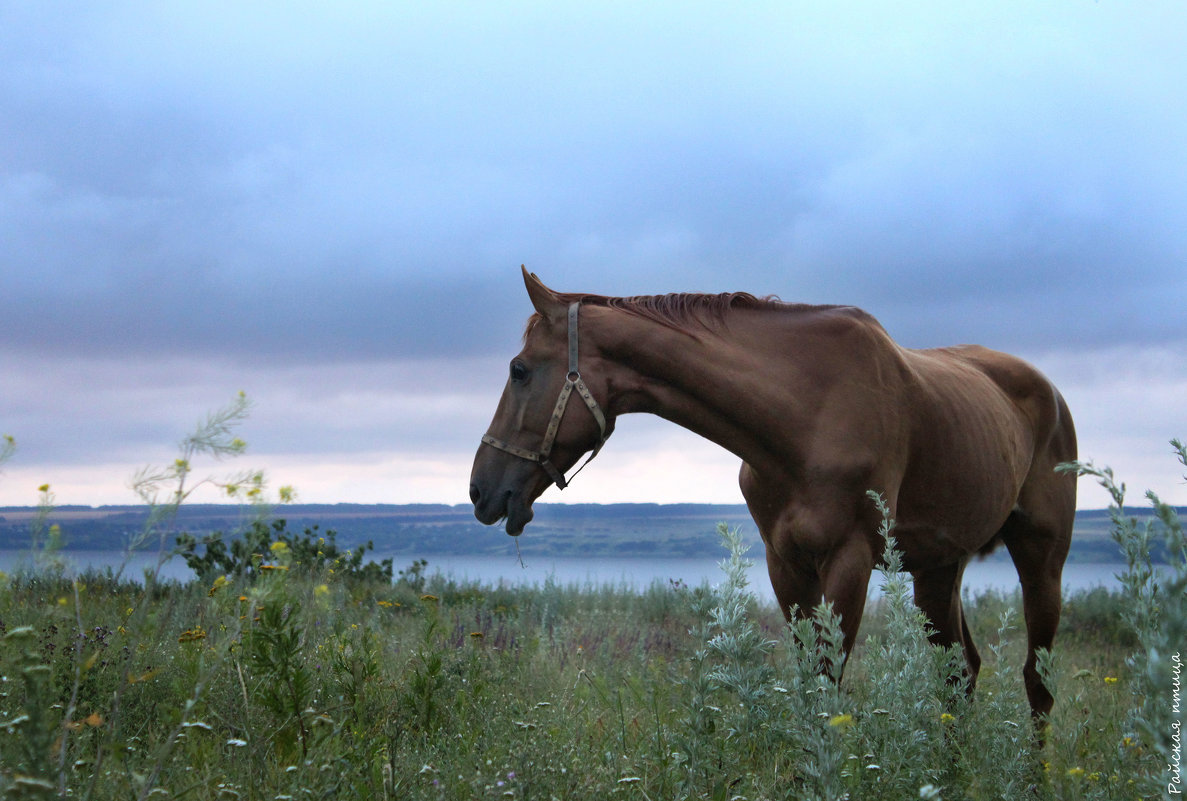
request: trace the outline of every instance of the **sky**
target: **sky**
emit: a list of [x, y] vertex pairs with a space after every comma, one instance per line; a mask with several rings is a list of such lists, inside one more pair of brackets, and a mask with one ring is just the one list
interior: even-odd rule
[[[1187, 7], [1180, 1], [713, 3], [622, 2], [40, 3], [0, 0], [0, 433], [14, 436], [18, 450], [0, 469], [0, 505], [33, 505], [46, 482], [60, 504], [135, 504], [129, 481], [140, 466], [172, 463], [180, 440], [208, 413], [246, 392], [253, 410], [237, 433], [249, 444], [241, 458], [194, 464], [200, 476], [260, 468], [304, 502], [466, 503], [470, 463], [497, 401], [530, 308], [518, 271], [522, 263], [556, 289], [613, 295], [742, 290], [798, 302], [855, 304], [874, 314], [900, 343], [915, 348], [975, 341], [1031, 360], [1063, 390], [1076, 419], [1082, 457], [1113, 467], [1139, 505], [1145, 488], [1187, 504], [1187, 483], [1167, 441], [1187, 435], [1187, 90]], [[628, 416], [595, 463], [566, 491], [548, 490], [543, 502], [740, 502], [736, 457], [658, 418]], [[1106, 494], [1085, 479], [1079, 506], [1104, 507]]]

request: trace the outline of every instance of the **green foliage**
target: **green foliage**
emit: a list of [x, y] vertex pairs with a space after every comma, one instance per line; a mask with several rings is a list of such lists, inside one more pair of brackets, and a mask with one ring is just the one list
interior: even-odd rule
[[[219, 576], [254, 578], [274, 567], [279, 559], [286, 568], [307, 575], [317, 575], [328, 571], [354, 582], [392, 582], [393, 560], [389, 558], [380, 562], [364, 561], [367, 551], [375, 549], [372, 541], [354, 549], [343, 549], [338, 546], [335, 531], [329, 530], [322, 534], [316, 525], [298, 534], [289, 532], [284, 518], [269, 522], [254, 520], [240, 537], [228, 538], [224, 532], [217, 532], [199, 539], [185, 532], [176, 536], [177, 551], [202, 582], [212, 582]], [[426, 562], [420, 561], [409, 568], [409, 578], [415, 578], [423, 587], [423, 573]]]
[[[1169, 787], [1165, 767], [1181, 764], [1181, 705], [1178, 692], [1181, 683], [1182, 649], [1187, 640], [1187, 539], [1175, 509], [1161, 500], [1152, 490], [1145, 493], [1155, 515], [1143, 525], [1124, 511], [1126, 484], [1117, 481], [1110, 467], [1098, 468], [1091, 462], [1076, 462], [1059, 466], [1066, 471], [1094, 477], [1109, 494], [1112, 501], [1109, 508], [1113, 536], [1125, 555], [1127, 568], [1120, 576], [1125, 601], [1121, 615], [1138, 643], [1127, 662], [1129, 682], [1134, 704], [1127, 717], [1128, 738], [1136, 749], [1148, 748], [1148, 759], [1143, 760], [1137, 777], [1142, 792], [1159, 794]], [[1161, 538], [1169, 558], [1166, 570], [1155, 570], [1151, 562], [1151, 547]], [[1181, 466], [1187, 467], [1187, 445], [1175, 438], [1170, 444]], [[1172, 783], [1181, 793], [1183, 786], [1180, 780]]]
[[[1117, 524], [1119, 541], [1136, 557], [1123, 591], [1073, 595], [1056, 654], [1042, 659], [1042, 672], [1058, 698], [1044, 745], [1035, 739], [1020, 674], [1022, 654], [1012, 596], [987, 594], [964, 604], [985, 656], [975, 695], [967, 696], [958, 653], [933, 647], [900, 568], [889, 514], [883, 510], [883, 595], [867, 609], [866, 637], [845, 661], [839, 619], [827, 604], [790, 624], [747, 590], [745, 548], [735, 530], [719, 529], [728, 553], [719, 587], [658, 583], [640, 594], [621, 587], [493, 587], [429, 574], [422, 559], [393, 575], [390, 564], [367, 567], [360, 551], [340, 552], [331, 533], [291, 534], [282, 522], [251, 524], [241, 538], [188, 543], [181, 551], [200, 578], [186, 584], [37, 572], [0, 579], [0, 798], [272, 799], [280, 797], [450, 798], [973, 799], [1106, 799], [1154, 796], [1165, 791], [1171, 679], [1166, 669], [1183, 637], [1183, 570], [1145, 571], [1141, 534]], [[1158, 534], [1182, 555], [1182, 528], [1160, 510]]]

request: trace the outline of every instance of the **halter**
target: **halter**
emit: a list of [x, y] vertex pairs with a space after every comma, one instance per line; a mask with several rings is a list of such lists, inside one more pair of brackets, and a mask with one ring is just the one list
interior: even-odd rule
[[569, 483], [564, 476], [549, 459], [552, 448], [571, 393], [575, 388], [598, 424], [600, 432], [599, 440], [590, 455], [573, 475], [585, 467], [598, 453], [608, 438], [605, 417], [589, 389], [583, 381], [578, 370], [578, 318], [580, 302], [572, 302], [568, 310], [568, 372], [558, 397], [540, 449], [535, 451], [517, 447], [487, 434], [480, 438], [482, 442], [521, 458], [538, 463], [562, 491]]

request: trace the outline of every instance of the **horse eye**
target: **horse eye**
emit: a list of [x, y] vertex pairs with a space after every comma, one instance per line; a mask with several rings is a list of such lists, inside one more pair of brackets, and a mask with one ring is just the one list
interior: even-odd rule
[[521, 382], [526, 379], [528, 372], [526, 367], [520, 362], [516, 361], [511, 363], [510, 368], [510, 379], [514, 382]]

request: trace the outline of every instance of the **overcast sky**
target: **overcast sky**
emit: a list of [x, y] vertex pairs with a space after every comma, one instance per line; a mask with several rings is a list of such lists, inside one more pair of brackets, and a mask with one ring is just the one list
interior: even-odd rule
[[[250, 448], [236, 463], [198, 465], [208, 473], [256, 466], [309, 502], [466, 502], [470, 461], [492, 413], [530, 308], [518, 272], [522, 262], [558, 290], [611, 294], [743, 290], [795, 301], [859, 304], [912, 348], [974, 341], [1028, 357], [1061, 387], [1075, 414], [1083, 456], [1112, 466], [1129, 485], [1187, 504], [1187, 488], [1166, 441], [1187, 435], [1187, 90], [1187, 7], [1180, 0], [947, 3], [501, 3], [36, 3], [0, 0], [0, 432], [15, 436], [19, 450], [0, 475], [0, 504], [31, 505], [46, 481], [62, 503], [134, 503], [128, 480], [139, 465], [172, 461], [177, 443], [204, 414], [244, 390], [256, 405], [241, 433]], [[735, 457], [660, 420], [631, 417], [570, 490], [547, 492], [542, 501], [739, 501]], [[1104, 492], [1083, 483], [1080, 506], [1103, 507]]]

